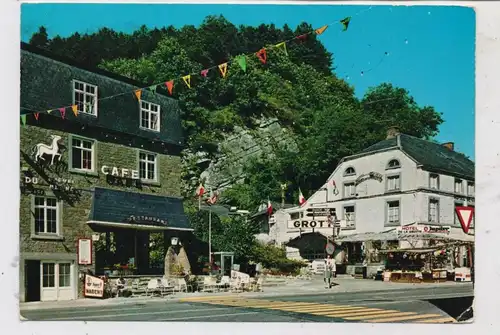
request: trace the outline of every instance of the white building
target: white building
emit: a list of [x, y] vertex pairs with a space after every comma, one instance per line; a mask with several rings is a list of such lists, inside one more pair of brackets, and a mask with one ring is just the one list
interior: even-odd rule
[[[462, 154], [454, 151], [453, 143], [439, 144], [406, 135], [391, 129], [388, 133], [387, 139], [373, 145], [356, 155], [344, 157], [322, 187], [311, 196], [303, 206], [278, 212], [273, 219], [276, 223], [270, 227], [270, 236], [280, 245], [305, 234], [313, 232], [328, 236], [333, 235], [333, 227], [327, 223], [327, 212], [333, 210], [337, 219], [341, 220], [341, 228], [337, 239], [341, 240], [348, 235], [356, 236], [393, 231], [398, 227], [410, 225], [449, 226], [449, 236], [464, 240], [473, 239], [464, 233], [455, 211], [455, 206], [474, 206], [474, 163]], [[322, 257], [324, 244], [315, 249], [316, 256], [310, 254], [312, 250], [300, 256], [309, 259]], [[295, 258], [300, 257], [298, 249], [287, 247], [289, 256]], [[361, 244], [352, 246], [351, 254], [360, 253]], [[399, 248], [409, 247], [407, 241], [399, 241]], [[420, 240], [416, 246], [423, 247], [426, 243]], [[474, 235], [472, 228], [468, 235]]]

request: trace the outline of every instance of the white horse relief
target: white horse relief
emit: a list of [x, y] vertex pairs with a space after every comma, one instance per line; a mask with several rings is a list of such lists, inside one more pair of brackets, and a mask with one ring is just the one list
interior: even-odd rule
[[52, 142], [50, 146], [43, 143], [38, 144], [33, 147], [32, 152], [35, 156], [34, 155], [35, 162], [39, 162], [38, 161], [39, 158], [43, 160], [46, 160], [43, 156], [44, 154], [53, 156], [52, 157], [50, 166], [51, 165], [53, 165], [55, 157], [58, 156], [58, 159], [60, 159], [61, 155], [59, 152], [59, 148], [58, 143], [62, 138], [58, 135], [50, 135], [51, 139], [52, 137]]

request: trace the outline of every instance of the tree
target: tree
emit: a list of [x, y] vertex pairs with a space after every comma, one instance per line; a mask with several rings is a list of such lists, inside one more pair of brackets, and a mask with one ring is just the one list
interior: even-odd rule
[[30, 39], [28, 44], [32, 44], [34, 46], [41, 48], [46, 48], [49, 42], [48, 35], [46, 28], [44, 26], [40, 26], [38, 32], [34, 33]]

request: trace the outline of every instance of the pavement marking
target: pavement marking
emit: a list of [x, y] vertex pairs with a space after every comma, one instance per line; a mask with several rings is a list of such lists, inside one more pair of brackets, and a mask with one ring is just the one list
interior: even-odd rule
[[221, 300], [228, 300], [243, 299], [243, 297], [239, 297], [235, 298], [234, 296], [205, 296], [201, 297], [189, 297], [180, 299], [179, 301], [183, 302], [198, 301], [202, 301]]
[[341, 305], [319, 305], [321, 306], [316, 306], [304, 308], [287, 308], [283, 310], [291, 310], [295, 311], [296, 310], [302, 312], [308, 313], [309, 312], [317, 312], [329, 310], [345, 310], [354, 309], [358, 309], [361, 307], [354, 307], [346, 305], [345, 306]]
[[417, 323], [457, 323], [457, 322], [454, 318], [450, 317], [443, 317], [443, 318], [424, 320], [414, 321]]
[[386, 318], [374, 319], [367, 321], [369, 322], [378, 323], [391, 322], [402, 321], [413, 320], [429, 318], [442, 317], [442, 315], [438, 314], [416, 314], [418, 315], [406, 316], [398, 316]]
[[360, 315], [360, 313], [367, 313], [375, 311], [377, 311], [377, 309], [373, 309], [365, 308], [364, 309], [336, 311], [314, 313], [310, 313], [310, 314], [315, 315], [327, 317], [331, 317], [340, 318], [350, 316]]
[[394, 310], [385, 310], [387, 311], [371, 312], [367, 312], [363, 313], [359, 316], [350, 316], [345, 318], [346, 320], [350, 320], [354, 321], [359, 320], [364, 320], [375, 319], [383, 317], [396, 316], [410, 315], [414, 315], [418, 313], [414, 312], [402, 312]]
[[173, 318], [154, 320], [157, 321], [181, 321], [189, 319], [196, 319], [211, 318], [215, 318], [231, 316], [242, 315], [257, 314], [260, 312], [243, 312], [239, 313], [234, 313], [224, 314], [212, 315], [194, 316], [177, 318]]
[[208, 308], [190, 309], [176, 310], [158, 311], [154, 311], [134, 313], [118, 313], [101, 315], [83, 316], [72, 317], [54, 318], [48, 318], [43, 321], [53, 321], [72, 320], [76, 320], [74, 319], [81, 320], [82, 318], [91, 319], [101, 318], [118, 317], [128, 316], [145, 315], [170, 314], [182, 313], [187, 312], [198, 312], [211, 311], [231, 309], [231, 307], [219, 307], [217, 308]]

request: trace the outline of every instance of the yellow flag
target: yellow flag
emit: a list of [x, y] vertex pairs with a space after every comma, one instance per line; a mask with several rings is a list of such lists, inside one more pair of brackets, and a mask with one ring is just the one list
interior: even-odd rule
[[143, 92], [139, 89], [140, 90], [137, 90], [134, 92], [137, 99], [138, 100], [142, 99], [141, 98], [141, 93]]
[[187, 76], [182, 77], [183, 80], [188, 87], [189, 88], [191, 88], [191, 84], [190, 80], [191, 76], [189, 75], [185, 75]]
[[324, 26], [319, 28], [315, 30], [315, 32], [317, 35], [321, 35], [328, 27], [328, 25], [326, 25]]
[[281, 42], [281, 43], [275, 45], [276, 48], [282, 48], [285, 54], [286, 55], [288, 56], [286, 47], [286, 43], [285, 42]]
[[53, 110], [47, 110], [47, 112], [49, 115], [52, 111]]
[[74, 114], [76, 117], [78, 114], [78, 109], [77, 105], [72, 105], [72, 107], [71, 107]]
[[222, 63], [224, 64], [220, 64], [218, 67], [221, 73], [223, 78], [225, 78], [225, 77], [227, 73], [227, 63]]

